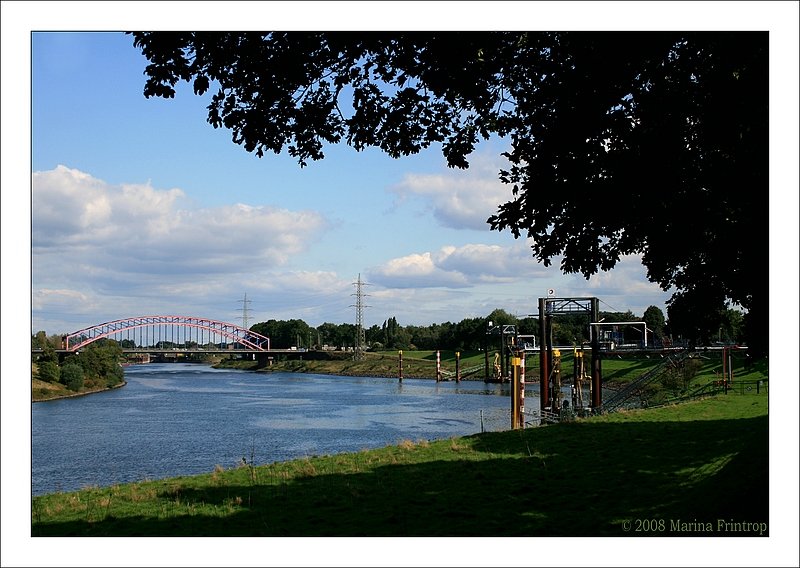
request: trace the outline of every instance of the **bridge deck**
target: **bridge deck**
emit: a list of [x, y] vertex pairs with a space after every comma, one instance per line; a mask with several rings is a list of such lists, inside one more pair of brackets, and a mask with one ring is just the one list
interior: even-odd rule
[[[123, 348], [122, 352], [126, 354], [133, 354], [137, 353], [141, 354], [148, 353], [152, 354], [181, 353], [216, 354], [249, 354], [253, 353], [282, 354], [288, 354], [307, 353], [308, 349], [267, 349], [263, 350], [247, 349], [203, 349], [205, 348], [192, 349], [170, 348], [171, 349], [141, 348]], [[75, 353], [71, 351], [64, 349], [55, 349], [55, 353]], [[42, 352], [42, 349], [31, 349], [32, 353]]]

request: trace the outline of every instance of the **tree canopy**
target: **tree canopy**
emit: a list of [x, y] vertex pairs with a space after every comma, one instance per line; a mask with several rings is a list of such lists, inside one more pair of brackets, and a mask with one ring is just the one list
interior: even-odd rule
[[728, 304], [746, 309], [752, 348], [766, 339], [768, 294], [768, 34], [764, 32], [289, 32], [274, 33], [176, 32], [133, 32], [134, 43], [148, 60], [144, 96], [175, 97], [177, 82], [188, 81], [199, 96], [213, 89], [207, 120], [212, 126], [230, 129], [233, 141], [256, 155], [286, 150], [303, 165], [324, 157], [324, 144], [344, 142], [358, 150], [373, 146], [396, 158], [439, 144], [449, 167], [465, 168], [477, 143], [494, 135], [509, 138], [508, 167], [497, 173], [510, 187], [510, 198], [486, 221], [491, 228], [531, 238], [533, 258], [547, 265], [557, 259], [563, 272], [585, 275], [612, 269], [623, 255], [640, 254], [650, 280], [673, 292], [669, 313], [690, 313], [713, 329]]

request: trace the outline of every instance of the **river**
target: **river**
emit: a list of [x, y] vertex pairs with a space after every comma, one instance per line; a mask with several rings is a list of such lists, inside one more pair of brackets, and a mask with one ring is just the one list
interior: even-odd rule
[[31, 424], [32, 495], [129, 482], [212, 472], [217, 464], [227, 469], [236, 466], [243, 458], [258, 465], [308, 456], [332, 454], [381, 447], [405, 440], [432, 440], [510, 428], [510, 385], [486, 384], [482, 381], [438, 382], [422, 379], [397, 379], [220, 370], [197, 364], [168, 363], [129, 366], [125, 370], [126, 387], [81, 397], [32, 404]]

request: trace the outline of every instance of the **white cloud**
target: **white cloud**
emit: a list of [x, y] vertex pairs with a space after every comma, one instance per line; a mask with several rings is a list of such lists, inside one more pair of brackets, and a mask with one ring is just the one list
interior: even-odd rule
[[496, 156], [489, 158], [487, 154], [477, 154], [471, 161], [471, 167], [466, 170], [455, 170], [440, 174], [406, 174], [401, 182], [389, 189], [398, 196], [400, 203], [410, 198], [420, 198], [428, 203], [436, 220], [444, 227], [459, 229], [488, 230], [487, 219], [496, 212], [499, 205], [510, 200], [511, 196], [510, 187], [498, 181], [498, 173], [501, 168]]
[[433, 256], [429, 251], [421, 254], [413, 254], [391, 260], [369, 272], [370, 280], [388, 287], [402, 288], [415, 287], [438, 287], [442, 286], [454, 288], [468, 285], [466, 278], [460, 273], [456, 271], [444, 270], [436, 264]]
[[475, 244], [467, 244], [459, 247], [447, 245], [435, 252], [416, 253], [393, 259], [369, 271], [368, 275], [371, 281], [390, 288], [433, 287], [464, 288], [486, 283], [506, 283], [546, 276], [546, 269], [533, 260], [525, 243], [519, 242], [507, 247], [497, 245]]
[[179, 188], [161, 192], [148, 185], [127, 185], [115, 187], [78, 170], [60, 165], [53, 170], [32, 173], [32, 235], [34, 246], [64, 245], [94, 242], [103, 239], [110, 239], [121, 231], [134, 226], [141, 235], [157, 234], [160, 227], [168, 227], [170, 218], [174, 216], [174, 205], [184, 194]]
[[[170, 313], [241, 322], [243, 293], [252, 300], [250, 322], [299, 318], [313, 325], [354, 321], [354, 278], [342, 279], [334, 271], [301, 270], [304, 255], [330, 225], [319, 213], [237, 203], [203, 210], [183, 207], [187, 197], [181, 189], [162, 190], [147, 184], [110, 185], [83, 172], [61, 166], [53, 170], [32, 174], [32, 303], [33, 327], [50, 333], [67, 332], [118, 317]], [[556, 265], [547, 269], [532, 258], [528, 241], [518, 239], [507, 245], [473, 243], [418, 250], [388, 260], [364, 272], [367, 297], [366, 321], [380, 321], [394, 314], [406, 323], [431, 323], [486, 315], [497, 306], [520, 315], [535, 309], [536, 298], [554, 286], [560, 295], [597, 296], [606, 302], [602, 309], [630, 309], [640, 315], [649, 304], [661, 306], [668, 295], [646, 281], [639, 258], [624, 259], [613, 272], [600, 274], [587, 281], [578, 275], [562, 275]]]
[[614, 270], [593, 275], [588, 281], [580, 274], [563, 275], [558, 267], [560, 259], [555, 258], [550, 268], [534, 261], [526, 242], [515, 243], [510, 246], [471, 244], [460, 246], [445, 246], [434, 252], [417, 253], [391, 260], [367, 273], [369, 281], [383, 287], [375, 296], [382, 301], [381, 306], [387, 313], [402, 314], [413, 322], [426, 321], [436, 313], [461, 313], [465, 317], [484, 316], [496, 308], [506, 309], [510, 313], [525, 315], [536, 312], [538, 298], [546, 296], [548, 289], [554, 288], [558, 297], [599, 297], [602, 311], [631, 311], [640, 317], [648, 306], [654, 305], [666, 312], [665, 303], [671, 294], [663, 291], [655, 284], [647, 281], [646, 272], [638, 256], [623, 257]]
[[54, 298], [62, 299], [71, 301], [77, 304], [83, 303], [88, 300], [87, 296], [79, 291], [66, 289], [55, 290], [51, 289], [39, 289], [34, 292], [32, 299], [32, 305], [33, 309], [42, 309], [42, 307]]
[[426, 325], [448, 321], [458, 321], [471, 316], [474, 299], [471, 294], [462, 289], [432, 288], [378, 288], [369, 292], [368, 304], [372, 307], [365, 310], [364, 317], [367, 326], [380, 324], [389, 317], [396, 317], [400, 325]]
[[483, 282], [507, 282], [516, 280], [522, 277], [544, 276], [546, 270], [544, 266], [534, 260], [527, 244], [521, 241], [511, 246], [506, 246], [479, 244], [469, 244], [459, 247], [443, 247], [437, 257], [437, 263], [442, 269], [457, 271], [471, 279]]
[[263, 263], [269, 265], [284, 264], [291, 255], [302, 252], [327, 225], [320, 213], [309, 211], [292, 211], [270, 207], [238, 204], [211, 209], [188, 210], [177, 207], [184, 194], [180, 189], [158, 190], [148, 185], [109, 185], [80, 171], [60, 166], [53, 171], [33, 173], [32, 236], [34, 251], [43, 257], [50, 253], [77, 256], [100, 269], [121, 272], [162, 272], [166, 273], [233, 270], [240, 271], [245, 260], [257, 269]]
[[139, 315], [142, 311], [154, 313], [161, 304], [176, 307], [182, 302], [194, 307], [206, 298], [236, 297], [241, 294], [241, 282], [253, 275], [287, 265], [294, 256], [302, 255], [328, 226], [323, 216], [315, 211], [293, 211], [274, 207], [237, 204], [205, 209], [179, 208], [185, 195], [181, 189], [160, 190], [148, 184], [111, 185], [78, 170], [59, 166], [53, 170], [33, 173], [32, 180], [32, 286], [34, 318], [38, 312], [73, 314], [77, 317], [93, 308], [108, 314], [119, 314], [121, 298], [132, 312], [121, 316]]
[[252, 306], [255, 321], [301, 319], [314, 326], [325, 322], [340, 323], [354, 320], [354, 310], [351, 306], [355, 303], [355, 287], [351, 281], [340, 278], [336, 273], [328, 271], [293, 270], [281, 272], [266, 272], [248, 277], [242, 283], [255, 299]]
[[615, 267], [611, 271], [595, 273], [588, 281], [580, 275], [572, 275], [573, 285], [584, 290], [587, 296], [595, 296], [601, 300], [601, 311], [630, 311], [641, 317], [648, 306], [654, 305], [662, 310], [666, 314], [665, 304], [674, 291], [665, 292], [655, 283], [649, 282], [646, 275], [646, 269], [641, 263], [641, 255], [630, 255], [622, 257]]

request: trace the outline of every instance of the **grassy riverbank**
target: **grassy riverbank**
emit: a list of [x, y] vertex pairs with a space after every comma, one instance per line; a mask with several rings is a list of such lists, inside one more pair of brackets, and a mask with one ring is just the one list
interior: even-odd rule
[[[350, 376], [368, 376], [397, 378], [399, 374], [399, 359], [397, 350], [396, 351], [366, 352], [362, 360], [354, 360], [352, 354], [339, 352], [302, 354], [289, 359], [276, 361], [265, 367], [252, 360], [225, 360], [218, 363], [214, 367], [232, 368], [262, 372], [290, 372]], [[665, 360], [658, 355], [631, 353], [625, 357], [617, 356], [605, 357], [602, 362], [604, 387], [612, 389], [620, 388], [661, 364]], [[672, 391], [654, 399], [670, 398], [682, 391], [688, 392], [698, 387], [720, 379], [723, 371], [721, 353], [708, 354], [700, 352], [693, 355], [692, 360], [696, 363], [692, 376], [687, 376], [686, 385], [676, 383], [664, 389], [660, 382], [650, 388]], [[403, 378], [436, 379], [436, 351], [412, 350], [403, 353]], [[768, 361], [764, 359], [747, 366], [742, 358], [734, 361], [734, 383], [752, 383], [769, 379]], [[483, 351], [460, 352], [459, 366], [463, 380], [484, 380], [486, 357]], [[452, 351], [441, 351], [439, 356], [444, 379], [451, 380], [455, 378], [456, 354]], [[539, 356], [528, 355], [526, 377], [528, 382], [539, 382]], [[561, 360], [561, 367], [564, 371], [564, 377], [572, 376], [573, 356], [571, 350], [563, 350]], [[489, 361], [490, 373], [493, 372], [494, 354], [490, 353]]]
[[[366, 352], [362, 360], [354, 360], [352, 353], [332, 352], [322, 354], [324, 358], [315, 353], [296, 356], [290, 359], [277, 361], [266, 367], [260, 367], [255, 361], [223, 361], [215, 366], [226, 368], [234, 368], [264, 372], [290, 372], [352, 376], [398, 377], [400, 369], [398, 351], [385, 351], [383, 352]], [[403, 378], [436, 378], [436, 351], [404, 351], [403, 360]], [[465, 352], [461, 354], [460, 368], [464, 370], [472, 368], [472, 373], [464, 379], [483, 379], [484, 356], [482, 352]], [[455, 352], [440, 352], [442, 371], [455, 372]], [[474, 367], [481, 365], [479, 372], [475, 372]]]
[[31, 402], [37, 402], [82, 396], [105, 391], [116, 388], [120, 388], [126, 385], [125, 381], [109, 387], [104, 385], [98, 386], [93, 385], [81, 387], [78, 391], [71, 390], [61, 383], [54, 383], [43, 381], [37, 378], [33, 377], [31, 381]]
[[[409, 440], [381, 449], [262, 465], [245, 464], [229, 470], [218, 466], [207, 474], [53, 494], [32, 498], [32, 535], [117, 536], [149, 535], [156, 536], [349, 536], [649, 536], [658, 535], [707, 536], [711, 533], [735, 536], [753, 536], [718, 525], [718, 520], [766, 524], [768, 501], [768, 398], [763, 394], [730, 394], [663, 408], [618, 413], [521, 431], [497, 432], [439, 441]], [[642, 521], [656, 520], [643, 531]]]

